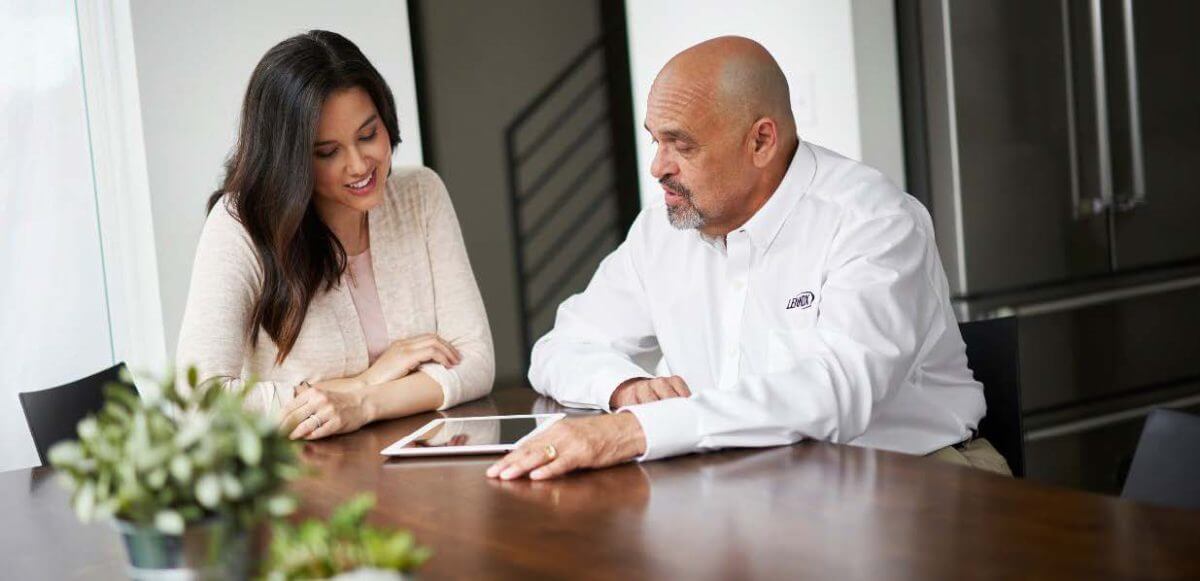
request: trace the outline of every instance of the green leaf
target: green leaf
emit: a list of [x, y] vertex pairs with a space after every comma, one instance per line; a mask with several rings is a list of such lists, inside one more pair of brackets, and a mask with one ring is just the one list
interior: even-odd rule
[[170, 473], [178, 483], [189, 483], [192, 476], [192, 466], [191, 462], [187, 456], [180, 454], [171, 459], [169, 466]]
[[139, 398], [135, 390], [128, 384], [110, 382], [104, 386], [104, 390], [106, 401], [129, 410], [141, 408]]
[[97, 419], [93, 416], [88, 416], [79, 422], [77, 429], [78, 434], [82, 440], [90, 440], [96, 438], [99, 434], [99, 427]]
[[283, 517], [292, 514], [296, 509], [298, 503], [294, 497], [287, 495], [277, 495], [269, 499], [267, 503], [267, 509], [268, 513], [275, 517]]
[[215, 509], [220, 501], [221, 497], [221, 486], [219, 478], [214, 474], [204, 474], [196, 483], [194, 494], [200, 505], [210, 509]]
[[274, 435], [279, 429], [278, 423], [268, 415], [259, 415], [256, 421], [256, 427], [257, 431], [261, 437], [268, 437]]
[[184, 518], [186, 522], [192, 522], [200, 520], [204, 513], [201, 508], [193, 504], [189, 504], [179, 509], [180, 514]]
[[198, 372], [196, 366], [190, 366], [187, 371], [187, 382], [190, 387], [195, 388], [198, 384]]
[[153, 489], [161, 489], [166, 483], [167, 477], [168, 475], [166, 470], [162, 468], [157, 468], [149, 473], [146, 478], [146, 482], [149, 487]]
[[74, 503], [74, 508], [78, 517], [85, 523], [91, 521], [94, 515], [95, 501], [95, 490], [93, 482], [84, 482], [75, 494]]
[[84, 450], [78, 441], [67, 440], [54, 445], [50, 449], [48, 453], [50, 463], [56, 467], [63, 468], [75, 466], [79, 465], [83, 459], [84, 455]]
[[276, 482], [272, 481], [268, 481], [268, 476], [266, 472], [260, 468], [255, 467], [245, 470], [239, 475], [244, 489], [247, 494], [256, 495], [269, 486], [274, 488], [278, 486]]
[[146, 461], [151, 445], [145, 412], [140, 412], [133, 415], [132, 429], [126, 443], [126, 450], [127, 458], [132, 461], [135, 467], [142, 470], [148, 466]]
[[99, 520], [112, 518], [116, 513], [119, 507], [119, 503], [115, 499], [111, 499], [103, 503], [97, 504], [94, 513], [94, 517]]
[[375, 497], [368, 493], [356, 496], [336, 510], [330, 521], [330, 525], [333, 529], [348, 530], [354, 529], [364, 521], [366, 515], [375, 503]]
[[252, 466], [258, 465], [262, 457], [262, 441], [259, 436], [250, 425], [242, 425], [238, 431], [238, 452], [240, 457], [245, 464]]
[[202, 438], [211, 429], [211, 423], [208, 417], [202, 414], [193, 413], [188, 415], [180, 421], [179, 431], [175, 434], [174, 445], [181, 449], [185, 449], [191, 446]]
[[215, 382], [207, 382], [196, 389], [201, 393], [199, 402], [200, 408], [206, 410], [212, 408], [219, 402], [221, 397], [226, 394], [222, 386]]
[[243, 490], [241, 483], [233, 474], [227, 473], [221, 475], [221, 486], [225, 497], [234, 500], [238, 500], [242, 498]]
[[181, 535], [184, 530], [185, 522], [182, 516], [177, 512], [169, 509], [159, 511], [155, 516], [155, 527], [164, 534], [175, 535]]

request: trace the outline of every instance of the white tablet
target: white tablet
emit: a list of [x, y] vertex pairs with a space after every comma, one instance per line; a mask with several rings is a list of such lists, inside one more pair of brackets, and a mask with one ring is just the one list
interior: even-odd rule
[[550, 414], [491, 416], [460, 418], [440, 418], [430, 422], [410, 435], [398, 441], [381, 451], [382, 455], [397, 456], [420, 456], [503, 453], [513, 450], [523, 440], [539, 432], [565, 416], [565, 414]]

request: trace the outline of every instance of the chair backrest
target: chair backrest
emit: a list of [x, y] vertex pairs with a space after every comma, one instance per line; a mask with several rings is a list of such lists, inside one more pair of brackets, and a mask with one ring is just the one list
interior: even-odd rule
[[41, 464], [48, 465], [47, 452], [55, 444], [61, 441], [76, 438], [77, 423], [91, 413], [99, 412], [104, 402], [103, 388], [107, 383], [119, 381], [120, 371], [125, 367], [123, 362], [87, 377], [64, 385], [39, 391], [20, 393], [19, 397]]
[[986, 438], [1006, 460], [1014, 476], [1023, 478], [1025, 471], [1024, 436], [1020, 395], [1020, 374], [1017, 321], [1015, 316], [995, 319], [963, 323], [959, 327], [965, 344], [968, 363], [976, 380], [982, 383], [987, 410], [979, 426], [979, 435]]
[[1169, 409], [1155, 409], [1150, 414], [1142, 431], [1122, 493], [1123, 498], [1162, 505], [1189, 508], [1200, 508], [1200, 416]]

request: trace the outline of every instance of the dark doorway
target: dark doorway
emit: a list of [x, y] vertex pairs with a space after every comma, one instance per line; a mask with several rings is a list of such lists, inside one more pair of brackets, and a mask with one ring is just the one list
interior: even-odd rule
[[409, 0], [425, 161], [442, 176], [454, 201], [472, 263], [487, 308], [496, 348], [498, 385], [523, 382], [532, 343], [551, 328], [559, 302], [584, 288], [601, 260], [618, 245], [639, 209], [624, 2], [588, 0], [521, 0], [490, 4], [460, 0]]

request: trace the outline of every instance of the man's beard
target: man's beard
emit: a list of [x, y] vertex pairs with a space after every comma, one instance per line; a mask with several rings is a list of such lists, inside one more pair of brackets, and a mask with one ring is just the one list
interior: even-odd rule
[[668, 219], [670, 224], [677, 229], [684, 230], [698, 229], [705, 225], [707, 219], [692, 201], [692, 193], [684, 185], [669, 179], [663, 179], [660, 183], [668, 189], [680, 195], [685, 203], [677, 206], [667, 205]]

